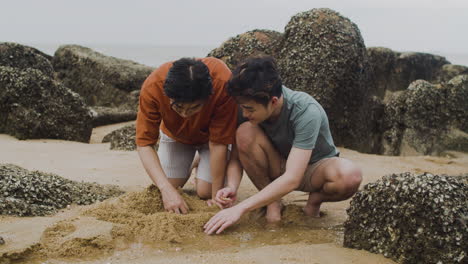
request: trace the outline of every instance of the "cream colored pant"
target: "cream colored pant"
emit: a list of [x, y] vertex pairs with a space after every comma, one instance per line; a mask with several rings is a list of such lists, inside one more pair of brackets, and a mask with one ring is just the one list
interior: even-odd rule
[[208, 143], [200, 145], [192, 145], [180, 143], [169, 137], [160, 130], [160, 139], [159, 143], [158, 154], [163, 170], [168, 178], [188, 178], [190, 175], [190, 169], [196, 152], [198, 151], [200, 158], [196, 177], [210, 183], [212, 182], [212, 178], [210, 170], [210, 153]]

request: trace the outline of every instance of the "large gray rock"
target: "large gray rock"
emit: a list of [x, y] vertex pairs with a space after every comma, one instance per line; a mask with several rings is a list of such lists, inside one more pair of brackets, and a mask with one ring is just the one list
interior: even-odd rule
[[376, 182], [368, 184], [354, 196], [347, 211], [348, 217], [344, 224], [344, 246], [359, 249], [363, 249], [375, 253], [382, 254], [400, 263], [468, 263], [468, 228], [467, 224], [468, 210], [468, 175], [462, 176], [454, 176], [434, 175], [427, 173], [416, 175], [408, 173], [386, 175]]
[[80, 96], [56, 81], [49, 75], [37, 69], [29, 68], [22, 69], [5, 66], [0, 66], [0, 133], [6, 133], [21, 139], [43, 138], [60, 139], [70, 140], [84, 142], [89, 142], [92, 128], [92, 120], [91, 113]]
[[6, 66], [23, 69], [27, 68], [31, 68], [39, 70], [43, 72], [44, 74], [52, 77], [54, 73], [54, 70], [50, 61], [52, 57], [34, 48], [14, 43], [5, 42], [0, 44], [0, 66]]
[[[88, 48], [76, 45], [63, 45], [55, 53], [53, 60], [53, 65], [58, 77], [65, 85], [85, 98], [87, 104], [92, 106], [123, 107], [136, 110], [137, 106], [136, 102], [132, 100], [132, 97], [129, 93], [140, 89], [142, 84], [148, 75], [152, 72], [153, 68], [127, 60], [120, 59], [104, 55]], [[132, 101], [132, 104], [128, 104], [128, 101]]]
[[390, 49], [381, 47], [372, 47], [367, 49], [367, 52], [369, 60], [372, 83], [372, 93], [384, 99], [386, 92], [392, 92], [406, 90], [409, 84], [418, 79], [426, 80], [431, 82], [438, 80], [443, 66], [450, 63], [443, 57], [427, 53], [409, 52], [395, 52]]
[[437, 81], [440, 82], [446, 82], [459, 75], [468, 74], [468, 67], [460, 65], [446, 64], [444, 65], [443, 65], [437, 77]]
[[367, 117], [372, 104], [368, 92], [367, 54], [363, 39], [357, 26], [348, 19], [329, 9], [312, 9], [312, 10], [295, 15], [286, 26], [278, 62], [282, 78], [286, 86], [292, 89], [304, 91], [310, 94], [320, 102], [326, 111], [330, 120], [330, 126], [336, 144], [366, 152], [374, 151], [375, 145], [368, 133], [372, 130], [371, 120]]
[[219, 58], [224, 61], [232, 71], [239, 63], [252, 56], [262, 56], [267, 55], [274, 56], [277, 50], [281, 40], [282, 34], [278, 32], [269, 30], [260, 30], [256, 29], [236, 36], [226, 41], [219, 47], [211, 51], [207, 56]]
[[382, 142], [383, 154], [390, 155], [406, 155], [421, 154], [425, 155], [438, 154], [445, 150], [456, 150], [468, 152], [468, 75], [461, 75], [454, 78], [449, 82], [435, 85], [423, 80], [419, 80], [412, 83], [407, 90], [396, 94], [385, 107], [383, 126], [383, 137]]

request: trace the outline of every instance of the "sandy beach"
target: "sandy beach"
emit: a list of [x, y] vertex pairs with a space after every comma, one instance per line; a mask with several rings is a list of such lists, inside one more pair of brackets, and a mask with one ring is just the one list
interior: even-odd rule
[[[148, 198], [150, 181], [141, 165], [136, 152], [114, 151], [109, 150], [109, 143], [99, 143], [107, 133], [131, 122], [95, 128], [90, 144], [58, 140], [18, 140], [8, 135], [0, 134], [0, 163], [11, 163], [28, 169], [54, 173], [72, 180], [118, 185], [128, 193], [121, 199], [113, 199], [89, 206], [72, 206], [48, 217], [0, 217], [0, 234], [6, 243], [0, 246], [0, 257], [5, 261], [13, 256], [25, 256], [28, 263], [237, 263], [395, 263], [383, 256], [359, 250], [347, 249], [342, 246], [343, 226], [349, 201], [325, 204], [322, 208], [324, 215], [321, 219], [309, 219], [301, 214], [300, 209], [305, 203], [308, 194], [297, 192], [290, 193], [283, 200], [286, 205], [282, 226], [268, 226], [257, 211], [220, 236], [207, 236], [202, 231], [202, 224], [218, 210], [208, 207], [193, 195], [193, 185], [188, 183], [183, 192], [192, 210], [185, 218], [161, 212], [148, 218], [128, 213], [135, 207], [143, 207], [138, 210], [151, 210], [151, 204], [161, 202], [153, 197]], [[343, 157], [353, 160], [362, 167], [364, 174], [364, 184], [375, 181], [388, 173], [412, 172], [416, 173], [427, 172], [438, 174], [457, 175], [468, 172], [468, 153], [448, 152], [445, 157], [422, 156], [384, 156], [364, 154], [348, 149], [340, 148]], [[239, 191], [239, 199], [243, 200], [257, 191], [245, 175]], [[123, 219], [110, 218], [112, 212]], [[176, 236], [170, 237], [167, 230], [171, 230]]]

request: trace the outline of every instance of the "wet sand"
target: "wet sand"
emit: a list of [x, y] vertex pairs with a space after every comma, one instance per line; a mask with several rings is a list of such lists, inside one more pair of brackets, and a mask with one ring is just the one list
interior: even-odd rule
[[[97, 128], [93, 131], [92, 144], [55, 140], [32, 140], [20, 141], [8, 135], [0, 135], [0, 163], [12, 163], [28, 169], [55, 173], [63, 177], [78, 181], [84, 181], [118, 185], [129, 193], [121, 197], [86, 207], [72, 206], [50, 217], [12, 217], [0, 216], [0, 234], [5, 240], [5, 245], [0, 245], [0, 260], [26, 257], [28, 263], [143, 263], [342, 263], [395, 263], [379, 255], [342, 247], [343, 226], [349, 201], [324, 204], [322, 209], [326, 216], [319, 219], [311, 219], [302, 215], [301, 210], [307, 199], [307, 193], [293, 192], [283, 199], [286, 206], [282, 226], [267, 226], [257, 212], [243, 218], [241, 222], [220, 236], [206, 236], [202, 231], [202, 224], [218, 210], [209, 207], [193, 195], [193, 185], [189, 183], [182, 191], [191, 208], [189, 215], [179, 216], [163, 212], [157, 190], [147, 188], [151, 183], [140, 163], [136, 152], [114, 151], [109, 150], [109, 143], [103, 144], [99, 143], [103, 135], [128, 123]], [[364, 174], [364, 184], [374, 181], [386, 174], [410, 171], [417, 173], [426, 172], [454, 175], [468, 172], [468, 153], [449, 152], [447, 157], [416, 156], [410, 157], [394, 157], [363, 154], [348, 149], [340, 148], [343, 157], [353, 160], [362, 167]], [[257, 191], [245, 176], [239, 191], [240, 201], [253, 194]]]

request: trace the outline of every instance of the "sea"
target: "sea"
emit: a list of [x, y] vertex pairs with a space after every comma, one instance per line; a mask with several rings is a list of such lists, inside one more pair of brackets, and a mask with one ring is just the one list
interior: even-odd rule
[[[211, 46], [177, 45], [132, 45], [98, 44], [100, 45], [92, 44], [86, 45], [80, 44], [106, 55], [134, 61], [152, 67], [156, 67], [168, 61], [172, 61], [184, 57], [205, 57], [209, 52], [217, 47], [216, 45]], [[468, 54], [460, 54], [447, 52], [433, 51], [428, 53], [439, 55], [444, 57], [453, 64], [468, 66]], [[61, 44], [24, 44], [40, 50], [52, 56]]]

